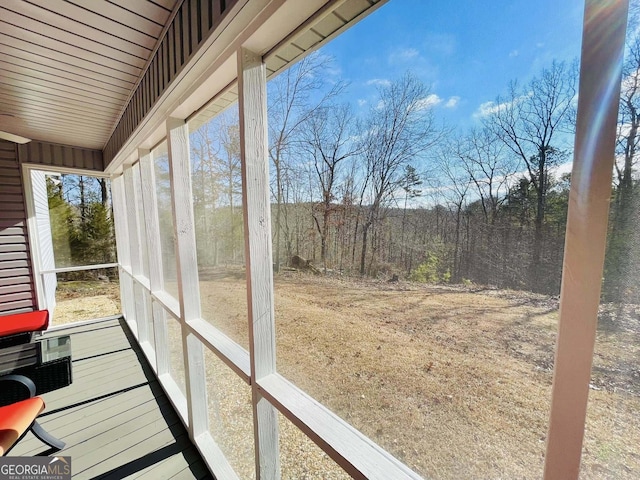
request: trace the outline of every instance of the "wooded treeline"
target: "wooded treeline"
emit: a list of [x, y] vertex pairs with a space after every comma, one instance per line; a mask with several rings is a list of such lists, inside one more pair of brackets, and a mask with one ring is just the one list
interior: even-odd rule
[[[48, 203], [55, 264], [57, 268], [112, 263], [116, 261], [115, 236], [108, 181], [101, 178], [64, 174], [57, 176], [47, 176], [46, 180]], [[72, 273], [65, 277], [75, 277]]]
[[[363, 114], [347, 101], [349, 85], [328, 82], [323, 74], [332, 60], [316, 52], [268, 83], [269, 152], [272, 178], [272, 216], [275, 271], [282, 267], [296, 254], [312, 261], [319, 270], [356, 275], [403, 277], [426, 282], [468, 282], [554, 294], [559, 292], [569, 189], [577, 92], [577, 63], [552, 62], [527, 83], [510, 82], [502, 95], [480, 107], [474, 127], [465, 130], [446, 125], [437, 118], [439, 99], [427, 86], [409, 72], [393, 81], [379, 81], [378, 97]], [[243, 262], [242, 212], [237, 104], [191, 134], [194, 198], [199, 261], [204, 267]], [[628, 43], [620, 111], [617, 158], [612, 191], [610, 231], [603, 292], [607, 301], [639, 301], [640, 292], [631, 272], [638, 267], [638, 184], [636, 154], [640, 116], [638, 95], [639, 39]]]
[[[409, 72], [394, 81], [380, 82], [378, 97], [367, 111], [359, 114], [345, 101], [346, 84], [325, 84], [322, 73], [330, 60], [317, 54], [305, 59], [269, 83], [269, 150], [272, 178], [272, 215], [275, 270], [287, 264], [294, 254], [311, 260], [318, 269], [342, 274], [405, 278], [432, 283], [467, 282], [555, 294], [559, 291], [570, 178], [566, 166], [572, 157], [577, 71], [576, 65], [554, 61], [526, 84], [511, 82], [500, 97], [481, 106], [475, 126], [465, 131], [445, 125], [436, 117], [439, 98]], [[191, 133], [193, 191], [199, 266], [243, 265], [244, 248], [237, 105]], [[640, 39], [628, 44], [620, 109], [617, 155], [613, 178], [610, 225], [603, 290], [605, 300], [640, 303], [640, 290], [633, 274], [640, 264], [639, 189], [636, 161], [640, 121], [639, 94]], [[109, 263], [115, 260], [113, 225], [108, 198], [108, 186], [105, 180], [64, 174], [57, 179], [49, 177], [47, 184], [57, 266]], [[160, 153], [155, 164], [165, 271], [172, 273], [173, 243], [166, 152]]]

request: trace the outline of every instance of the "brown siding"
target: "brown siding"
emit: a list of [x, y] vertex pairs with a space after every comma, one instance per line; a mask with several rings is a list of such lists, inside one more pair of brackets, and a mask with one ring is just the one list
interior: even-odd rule
[[[106, 167], [167, 87], [177, 76], [193, 54], [215, 29], [237, 0], [185, 0], [182, 4], [165, 34], [147, 70], [135, 91], [119, 122], [104, 149], [104, 158]], [[145, 101], [138, 101], [141, 97]]]
[[30, 311], [36, 308], [36, 298], [34, 289], [33, 274], [29, 249], [26, 220], [27, 216], [24, 198], [22, 176], [18, 158], [16, 144], [0, 140], [0, 203], [2, 207], [0, 211], [0, 315], [25, 311]]
[[44, 142], [33, 141], [18, 146], [18, 156], [20, 163], [27, 163], [45, 165], [56, 167], [64, 167], [103, 172], [104, 168], [102, 154], [99, 150], [95, 150], [52, 144]]

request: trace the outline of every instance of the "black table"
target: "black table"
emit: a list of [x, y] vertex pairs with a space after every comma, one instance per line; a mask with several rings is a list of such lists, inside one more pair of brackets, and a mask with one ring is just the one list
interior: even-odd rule
[[[12, 374], [22, 375], [29, 378], [35, 383], [37, 395], [52, 391], [70, 385], [72, 381], [71, 352], [71, 336], [48, 337], [37, 341], [0, 349], [0, 376]], [[0, 394], [0, 404], [4, 405], [25, 398], [23, 388], [13, 382], [6, 382], [11, 386], [4, 385]]]

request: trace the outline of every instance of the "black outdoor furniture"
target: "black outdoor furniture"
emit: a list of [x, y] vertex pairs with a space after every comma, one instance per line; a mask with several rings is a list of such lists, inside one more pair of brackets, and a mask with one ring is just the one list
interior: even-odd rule
[[4, 406], [0, 407], [0, 454], [4, 457], [29, 430], [39, 439], [52, 448], [51, 454], [64, 448], [65, 443], [52, 436], [42, 428], [36, 419], [45, 408], [44, 400], [40, 397], [35, 396], [36, 389], [34, 384], [29, 378], [19, 375], [6, 375], [0, 378], [0, 384], [14, 383], [24, 390], [25, 398]]

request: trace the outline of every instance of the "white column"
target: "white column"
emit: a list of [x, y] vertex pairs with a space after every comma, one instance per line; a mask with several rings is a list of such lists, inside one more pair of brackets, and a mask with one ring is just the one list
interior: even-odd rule
[[121, 308], [123, 314], [126, 320], [133, 310], [132, 303], [132, 294], [130, 286], [131, 284], [131, 278], [129, 274], [126, 270], [131, 268], [130, 253], [130, 242], [128, 232], [128, 226], [126, 210], [125, 181], [123, 175], [111, 178], [111, 189], [112, 193], [117, 252], [118, 256]]
[[134, 280], [132, 283], [132, 311], [127, 313], [130, 317], [133, 313], [133, 320], [136, 326], [139, 344], [148, 340], [148, 330], [146, 325], [144, 300], [142, 290], [143, 287], [135, 280], [135, 276], [142, 276], [142, 258], [141, 237], [139, 229], [140, 225], [139, 214], [139, 206], [141, 203], [137, 196], [137, 183], [139, 178], [136, 174], [137, 164], [136, 164], [125, 170], [125, 191], [128, 238], [130, 246], [130, 251], [131, 269]]
[[[143, 209], [145, 213], [145, 223], [147, 243], [147, 248], [149, 259], [149, 274], [150, 288], [152, 295], [162, 290], [164, 281], [158, 210], [157, 205], [156, 185], [153, 155], [148, 149], [139, 149], [139, 158]], [[165, 312], [160, 304], [152, 299], [152, 320], [154, 331], [154, 347], [156, 362], [156, 372], [158, 376], [169, 372], [169, 353], [168, 336]]]
[[578, 479], [585, 422], [605, 251], [619, 100], [622, 64], [628, 6], [628, 0], [587, 0], [584, 19], [578, 107], [573, 168], [571, 179], [560, 304], [559, 332], [557, 342], [544, 479], [549, 480]]
[[176, 246], [177, 276], [181, 317], [180, 315], [184, 359], [189, 429], [192, 440], [208, 430], [208, 421], [205, 366], [202, 343], [189, 330], [187, 322], [201, 318], [193, 207], [193, 200], [190, 171], [188, 127], [183, 119], [169, 118], [166, 122], [173, 217]]
[[266, 69], [261, 57], [245, 49], [238, 51], [238, 65], [240, 140], [242, 167], [242, 187], [245, 233], [245, 256], [246, 257], [252, 397], [254, 413], [254, 430], [257, 479], [280, 479], [277, 410], [260, 394], [256, 380], [276, 372], [275, 351], [275, 326], [272, 260], [271, 222], [269, 187], [266, 85]]
[[[25, 176], [25, 192], [27, 196], [27, 208], [30, 213], [29, 218], [34, 218], [35, 222], [29, 226], [35, 225], [35, 248], [32, 247], [35, 254], [32, 256], [34, 265], [34, 274], [38, 295], [38, 309], [49, 309], [51, 324], [55, 323], [56, 290], [57, 284], [57, 275], [53, 273], [42, 274], [41, 272], [55, 269], [54, 253], [48, 202], [46, 181], [47, 173], [39, 170], [27, 170]], [[31, 184], [31, 190], [30, 195], [27, 187], [29, 180]]]

